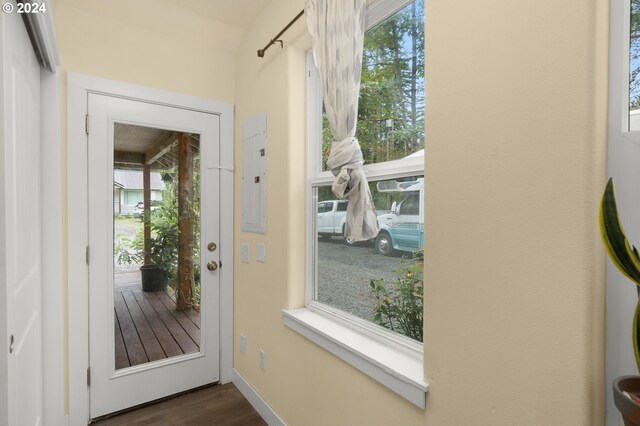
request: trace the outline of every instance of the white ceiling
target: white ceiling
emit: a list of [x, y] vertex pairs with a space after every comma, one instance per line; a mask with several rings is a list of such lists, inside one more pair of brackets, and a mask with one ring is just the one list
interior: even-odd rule
[[246, 30], [258, 15], [263, 7], [268, 3], [268, 0], [167, 0], [171, 3], [195, 14]]

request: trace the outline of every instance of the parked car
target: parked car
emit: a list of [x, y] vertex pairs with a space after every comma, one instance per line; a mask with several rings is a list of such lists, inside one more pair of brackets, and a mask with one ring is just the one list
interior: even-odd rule
[[[144, 214], [144, 202], [138, 202], [134, 208], [134, 211], [133, 216], [137, 218], [142, 218]], [[161, 202], [161, 201], [157, 200], [153, 200], [151, 201], [150, 210], [152, 211], [156, 210], [159, 206]]]
[[317, 222], [316, 227], [318, 235], [322, 238], [328, 238], [332, 236], [340, 236], [344, 235], [344, 230], [348, 200], [328, 200], [317, 203]]
[[389, 256], [394, 250], [405, 251], [413, 253], [422, 247], [424, 243], [424, 178], [419, 178], [413, 181], [396, 182], [395, 187], [391, 189], [388, 182], [378, 182], [378, 190], [382, 192], [393, 192], [405, 196], [399, 203], [393, 203], [390, 213], [377, 216], [380, 230], [375, 240], [375, 248], [378, 253]]

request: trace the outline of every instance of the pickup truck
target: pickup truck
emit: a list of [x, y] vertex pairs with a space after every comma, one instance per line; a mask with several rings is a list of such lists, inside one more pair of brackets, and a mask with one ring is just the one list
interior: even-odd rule
[[321, 238], [328, 238], [332, 236], [340, 236], [344, 235], [344, 227], [348, 200], [329, 200], [319, 202], [317, 206], [317, 223], [316, 227], [318, 234]]

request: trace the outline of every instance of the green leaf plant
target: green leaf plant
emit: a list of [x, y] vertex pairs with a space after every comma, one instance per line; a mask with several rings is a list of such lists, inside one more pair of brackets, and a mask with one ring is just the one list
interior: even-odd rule
[[[621, 224], [616, 203], [615, 190], [613, 180], [609, 179], [602, 198], [599, 215], [599, 220], [601, 235], [607, 252], [614, 265], [628, 278], [635, 283], [640, 295], [640, 256], [636, 247], [631, 245], [627, 239]], [[632, 333], [633, 341], [634, 353], [638, 369], [640, 372], [640, 358], [639, 343], [640, 339], [638, 323], [640, 307], [640, 296], [639, 298], [636, 307], [633, 319], [633, 329]]]
[[[165, 183], [166, 188], [163, 192], [162, 200], [155, 211], [146, 211], [145, 214], [150, 214], [151, 238], [149, 242], [150, 264], [155, 264], [166, 270], [168, 275], [169, 285], [173, 290], [177, 290], [178, 253], [179, 232], [178, 199], [177, 192], [178, 172], [175, 168], [166, 171], [172, 178], [170, 182]], [[191, 285], [192, 289], [192, 306], [199, 308], [200, 302], [200, 198], [200, 160], [196, 157], [193, 168], [193, 201], [189, 209], [193, 226], [192, 253], [193, 259]], [[133, 239], [119, 236], [121, 242], [115, 244], [114, 253], [116, 263], [120, 265], [131, 264], [142, 264], [144, 259], [144, 232], [143, 227], [139, 227]]]
[[396, 270], [396, 281], [392, 283], [385, 283], [383, 278], [370, 280], [370, 287], [375, 297], [377, 302], [373, 310], [373, 319], [377, 324], [421, 342], [423, 341], [423, 269], [424, 257], [422, 249], [414, 253], [413, 260], [405, 266]]

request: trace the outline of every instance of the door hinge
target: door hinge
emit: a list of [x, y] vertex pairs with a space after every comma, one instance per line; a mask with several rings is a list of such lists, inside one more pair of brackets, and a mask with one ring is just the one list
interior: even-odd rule
[[89, 246], [86, 246], [85, 252], [85, 256], [86, 264], [89, 265], [90, 259], [90, 250]]
[[88, 136], [89, 134], [89, 116], [87, 113], [85, 116], [85, 131]]
[[88, 367], [87, 370], [87, 386], [90, 386], [91, 384], [91, 378], [90, 371], [90, 367]]

